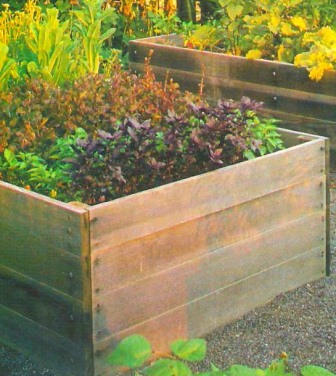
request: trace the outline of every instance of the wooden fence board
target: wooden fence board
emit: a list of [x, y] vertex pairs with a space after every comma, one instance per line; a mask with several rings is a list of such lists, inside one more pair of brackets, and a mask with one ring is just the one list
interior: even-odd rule
[[325, 222], [322, 218], [325, 212], [321, 211], [315, 214], [286, 224], [211, 252], [148, 277], [113, 290], [108, 284], [106, 292], [94, 295], [93, 305], [99, 306], [99, 312], [93, 316], [93, 328], [95, 339], [100, 340], [105, 337], [150, 319], [158, 315], [218, 290], [235, 282], [299, 255], [312, 248], [325, 246], [326, 238], [322, 239], [321, 235], [325, 228]]
[[246, 278], [213, 293], [158, 316], [146, 322], [128, 329], [95, 344], [96, 352], [96, 375], [103, 376], [108, 372], [106, 365], [106, 357], [112, 350], [118, 340], [132, 334], [140, 334], [146, 336], [151, 342], [157, 351], [166, 351], [169, 343], [178, 338], [193, 338], [202, 336], [220, 326], [226, 324], [243, 315], [254, 308], [267, 303], [280, 293], [293, 289], [315, 279], [322, 278], [325, 274], [325, 259], [322, 255], [325, 247], [318, 247], [301, 255]]
[[1, 341], [7, 345], [19, 351], [23, 348], [27, 350], [24, 352], [36, 361], [40, 362], [46, 366], [56, 370], [60, 375], [73, 376], [81, 376], [92, 375], [91, 370], [89, 368], [89, 363], [85, 362], [85, 355], [83, 349], [71, 341], [41, 326], [1, 305], [0, 306], [0, 331]]
[[[309, 178], [320, 175], [325, 169], [324, 151], [325, 139], [317, 139], [317, 140], [291, 148], [257, 159], [238, 164], [163, 186], [104, 204], [100, 204], [90, 208], [91, 228], [91, 243], [92, 253], [115, 246], [122, 243], [157, 232], [225, 208], [263, 195]], [[217, 193], [225, 188], [222, 196]], [[178, 207], [178, 215], [174, 213]], [[295, 160], [295, 165], [291, 162]]]
[[79, 208], [50, 199], [46, 197], [0, 181], [0, 205], [1, 209], [0, 216], [0, 223], [18, 228], [28, 236], [32, 235], [40, 238], [43, 243], [50, 243], [55, 244], [62, 250], [81, 256], [81, 227], [86, 226], [85, 217], [86, 209]]

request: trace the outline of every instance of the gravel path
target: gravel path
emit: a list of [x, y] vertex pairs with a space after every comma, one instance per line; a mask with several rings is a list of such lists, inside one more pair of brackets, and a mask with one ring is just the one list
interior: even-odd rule
[[[309, 284], [287, 293], [280, 295], [267, 305], [254, 310], [235, 322], [215, 331], [207, 337], [208, 345], [208, 358], [196, 368], [201, 369], [209, 369], [210, 361], [223, 368], [234, 363], [238, 363], [256, 367], [264, 367], [274, 359], [282, 352], [286, 352], [289, 356], [291, 367], [297, 372], [301, 366], [307, 364], [314, 364], [322, 366], [336, 373], [336, 230], [336, 175], [332, 175], [331, 180], [331, 232], [332, 272], [331, 276]], [[0, 376], [68, 376], [66, 375], [56, 375], [52, 372], [31, 361], [21, 354], [0, 345]]]

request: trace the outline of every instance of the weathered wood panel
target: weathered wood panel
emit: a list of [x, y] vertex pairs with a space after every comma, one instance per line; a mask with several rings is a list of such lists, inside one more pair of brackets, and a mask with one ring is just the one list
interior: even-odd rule
[[299, 68], [287, 63], [263, 60], [249, 60], [245, 58], [221, 53], [212, 52], [189, 49], [183, 47], [183, 42], [175, 38], [168, 40], [168, 45], [163, 44], [168, 38], [162, 37], [162, 43], [158, 43], [160, 37], [154, 39], [148, 38], [140, 40], [131, 41], [129, 51], [131, 64], [136, 63], [142, 64], [152, 49], [151, 64], [155, 66], [192, 73], [201, 74], [204, 70], [204, 75], [209, 77], [226, 79], [261, 85], [297, 90], [301, 92], [308, 92], [312, 98], [315, 94], [321, 94], [333, 97], [336, 95], [336, 72], [332, 71], [326, 72], [325, 76], [318, 82], [309, 79], [308, 73], [305, 68]]
[[[66, 349], [60, 350], [58, 341], [68, 345], [71, 354], [71, 346], [80, 352], [80, 357], [86, 359], [81, 366], [72, 364], [70, 357], [62, 359], [62, 363], [52, 362], [56, 370], [62, 374], [70, 374], [70, 370], [83, 369], [93, 362], [92, 353], [91, 275], [89, 233], [89, 215], [87, 209], [60, 202], [0, 181], [0, 289], [2, 293], [1, 301], [3, 313], [0, 317], [0, 327], [5, 327], [3, 338], [7, 343], [23, 353], [30, 355], [36, 346], [39, 350], [33, 354], [35, 359], [45, 363], [45, 357], [55, 353], [55, 359], [63, 358], [57, 352], [66, 353]], [[40, 340], [45, 335], [55, 339], [55, 343], [50, 339], [44, 354], [39, 343], [33, 343]], [[7, 326], [7, 320], [17, 320], [22, 332], [15, 334], [15, 327]], [[81, 370], [76, 375], [87, 376]], [[25, 324], [30, 327], [23, 329]]]
[[92, 274], [93, 291], [98, 290], [98, 296], [110, 289], [114, 289], [137, 280], [195, 258], [203, 254], [255, 235], [262, 232], [312, 213], [317, 212], [325, 208], [324, 186], [324, 178], [320, 177], [312, 183], [304, 183], [236, 206], [175, 226], [163, 231], [131, 241], [95, 254], [93, 259]]
[[[205, 72], [203, 82], [204, 86], [203, 91], [206, 99], [210, 102], [216, 102], [221, 98], [230, 98], [236, 100], [240, 100], [242, 96], [247, 96], [264, 103], [265, 108], [280, 112], [289, 113], [336, 122], [336, 112], [335, 108], [336, 102], [336, 96], [329, 96], [321, 94], [314, 94], [307, 92], [300, 91], [299, 88], [295, 89], [289, 89], [278, 86], [271, 86], [230, 78], [225, 78], [209, 75]], [[153, 70], [157, 79], [161, 81], [166, 80], [168, 70], [169, 77], [179, 84], [183, 90], [199, 93], [202, 75], [200, 74], [165, 67], [153, 66]], [[132, 69], [140, 73], [144, 72], [144, 65], [140, 63], [131, 63]]]
[[58, 248], [57, 244], [51, 242], [47, 243], [42, 242], [40, 238], [32, 234], [28, 235], [18, 226], [12, 223], [8, 226], [2, 222], [0, 225], [0, 242], [1, 246], [0, 259], [0, 264], [24, 274], [31, 278], [35, 279], [77, 299], [82, 300], [83, 296], [82, 282], [83, 282], [82, 258], [71, 253], [66, 252]]
[[90, 338], [90, 334], [85, 332], [83, 308], [83, 303], [68, 296], [60, 293], [49, 287], [7, 268], [0, 266], [0, 280], [1, 302], [2, 305], [55, 332], [74, 341], [82, 343]]
[[[93, 301], [94, 306], [99, 306], [99, 311], [93, 316], [93, 328], [95, 340], [99, 341], [106, 337], [150, 319], [222, 288], [231, 284], [303, 253], [308, 249], [325, 246], [326, 239], [321, 237], [321, 233], [325, 232], [324, 212], [321, 210], [316, 214], [293, 221], [246, 239], [238, 240], [234, 243], [209, 253], [204, 248], [204, 254], [189, 261], [167, 269], [116, 289], [109, 285], [105, 286], [105, 293], [95, 294]], [[241, 230], [245, 230], [244, 225]], [[189, 243], [193, 243], [192, 238]], [[184, 249], [180, 249], [181, 254]]]
[[[317, 140], [269, 155], [259, 159], [249, 161], [177, 182], [127, 197], [119, 199], [109, 203], [97, 205], [90, 210], [91, 224], [91, 245], [92, 253], [116, 246], [122, 243], [160, 231], [205, 215], [263, 195], [309, 178], [320, 175], [325, 170], [324, 157], [324, 148], [325, 142], [322, 138]], [[218, 195], [219, 191], [223, 191], [223, 195]]]
[[201, 298], [156, 317], [146, 322], [121, 332], [96, 344], [95, 370], [97, 376], [106, 375], [109, 371], [106, 366], [106, 356], [113, 348], [118, 340], [133, 333], [142, 334], [151, 340], [157, 350], [167, 350], [167, 345], [177, 338], [189, 338], [201, 336], [241, 316], [256, 307], [267, 303], [280, 293], [293, 289], [314, 279], [322, 278], [325, 274], [325, 266], [324, 247], [318, 247], [294, 258], [260, 272]]
[[84, 215], [85, 209], [75, 207], [23, 189], [0, 181], [0, 205], [1, 209], [0, 216], [0, 225], [4, 224], [18, 228], [28, 237], [31, 236], [38, 237], [44, 244], [54, 244], [61, 250], [81, 256], [82, 252], [80, 245], [82, 241], [81, 236], [81, 228], [87, 226], [86, 219]]
[[20, 315], [4, 306], [0, 305], [0, 331], [1, 341], [5, 344], [19, 351], [25, 350], [25, 354], [28, 355], [33, 359], [57, 371], [59, 375], [74, 376], [78, 376], [93, 375], [92, 363], [88, 362], [83, 348], [71, 341]]

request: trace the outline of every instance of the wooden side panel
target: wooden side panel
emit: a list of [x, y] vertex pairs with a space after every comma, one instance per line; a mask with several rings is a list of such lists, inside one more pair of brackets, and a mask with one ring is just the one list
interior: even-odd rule
[[[205, 174], [184, 180], [107, 203], [98, 205], [90, 209], [91, 227], [91, 242], [92, 254], [104, 249], [111, 248], [121, 244], [204, 216], [283, 188], [309, 178], [320, 175], [325, 170], [324, 155], [324, 139], [317, 140], [291, 148], [254, 160], [231, 166]], [[224, 189], [223, 194], [217, 195]]]
[[27, 238], [31, 236], [38, 237], [43, 244], [55, 244], [61, 250], [81, 256], [81, 248], [78, 246], [81, 242], [81, 228], [84, 224], [82, 214], [85, 213], [85, 209], [75, 207], [17, 187], [7, 183], [0, 181], [0, 205], [1, 209], [0, 216], [0, 226], [4, 225], [19, 228], [22, 232], [26, 234]]
[[96, 344], [96, 376], [103, 376], [111, 373], [106, 364], [106, 357], [113, 348], [118, 340], [134, 333], [141, 334], [149, 338], [157, 350], [167, 350], [167, 345], [177, 338], [193, 338], [201, 336], [211, 331], [217, 327], [225, 324], [241, 316], [256, 307], [267, 303], [280, 293], [293, 289], [312, 280], [325, 276], [325, 266], [324, 247], [318, 247], [296, 257], [257, 273], [196, 300], [165, 313], [139, 325], [127, 329]]
[[83, 342], [89, 339], [88, 334], [83, 331], [84, 324], [83, 303], [64, 294], [61, 294], [54, 290], [10, 269], [0, 266], [0, 280], [1, 302], [2, 305], [55, 332], [76, 342]]
[[[147, 267], [146, 273], [141, 273], [141, 263], [130, 269], [131, 260], [139, 260], [124, 246], [123, 260], [127, 266], [121, 269], [122, 275], [125, 269], [133, 271], [129, 280], [124, 279], [124, 286], [116, 285], [118, 271], [111, 259], [108, 264], [102, 256], [100, 266], [93, 267], [93, 290], [98, 291], [93, 298], [93, 307], [99, 307], [99, 312], [93, 316], [93, 327], [95, 338], [100, 339], [140, 323], [232, 283], [313, 248], [325, 244], [325, 240], [320, 236], [325, 232], [324, 203], [325, 180], [318, 179], [300, 184], [197, 220], [185, 230], [178, 226], [176, 230], [164, 237], [166, 245], [162, 242], [159, 252], [175, 256], [189, 251], [190, 260], [184, 263], [177, 257], [175, 268], [166, 263], [160, 266], [164, 268], [160, 273], [153, 273], [156, 261], [145, 252], [149, 250], [145, 246], [143, 254]], [[189, 240], [185, 247], [174, 246], [176, 233]], [[315, 216], [303, 220], [305, 226], [300, 222], [292, 222], [311, 214]], [[292, 225], [293, 235], [289, 230], [288, 222]], [[139, 245], [143, 242], [139, 238]], [[96, 280], [102, 283], [95, 284]]]
[[12, 223], [8, 225], [4, 223], [0, 223], [0, 242], [1, 246], [0, 259], [0, 265], [10, 268], [48, 285], [68, 295], [80, 300], [83, 298], [83, 291], [81, 287], [83, 278], [82, 261], [80, 257], [59, 248], [57, 243], [45, 243], [37, 236], [33, 234], [29, 235], [18, 226]]
[[[289, 222], [249, 238], [241, 240], [212, 252], [201, 255], [178, 265], [116, 289], [108, 285], [104, 285], [105, 293], [97, 293], [94, 297], [94, 306], [99, 306], [99, 311], [93, 318], [94, 338], [99, 341], [106, 337], [148, 320], [152, 318], [202, 297], [245, 278], [303, 253], [308, 249], [324, 246], [325, 240], [321, 236], [325, 231], [324, 212], [321, 210], [315, 214]], [[112, 279], [114, 274], [108, 274]], [[244, 232], [244, 226], [240, 229]]]
[[[336, 96], [329, 96], [322, 94], [314, 94], [307, 92], [300, 91], [299, 88], [295, 89], [289, 89], [278, 86], [270, 86], [259, 83], [252, 83], [247, 81], [230, 78], [224, 78], [205, 74], [203, 82], [204, 86], [203, 93], [208, 101], [215, 103], [221, 98], [228, 98], [236, 100], [240, 100], [242, 96], [247, 96], [259, 101], [264, 102], [264, 107], [270, 110], [287, 113], [290, 113], [335, 122], [336, 116], [335, 103], [336, 105]], [[182, 89], [196, 93], [199, 93], [199, 86], [203, 76], [200, 74], [165, 67], [153, 66], [153, 71], [157, 79], [161, 81], [165, 80], [168, 72], [170, 78], [179, 84]], [[144, 64], [136, 63], [131, 63], [132, 69], [140, 73], [144, 71]]]
[[57, 370], [59, 375], [76, 376], [92, 375], [89, 371], [87, 362], [85, 362], [85, 355], [82, 348], [77, 345], [73, 342], [57, 334], [13, 311], [4, 306], [0, 305], [0, 333], [1, 341], [7, 345], [19, 351], [25, 350], [25, 354], [53, 369]]
[[247, 202], [170, 228], [98, 253], [94, 258], [92, 269], [92, 276], [93, 290], [98, 289], [97, 297], [109, 290], [115, 289], [171, 267], [198, 257], [204, 254], [234, 243], [307, 215], [322, 210], [324, 206], [324, 179], [321, 177], [310, 183], [302, 183], [288, 189]]
[[[70, 370], [92, 368], [92, 334], [90, 257], [89, 230], [89, 217], [87, 209], [62, 203], [0, 181], [0, 290], [2, 290], [0, 323], [3, 333], [3, 337], [7, 344], [45, 364], [49, 362], [49, 357], [62, 358], [68, 343], [70, 352], [75, 354], [73, 364], [69, 356], [60, 361], [52, 362], [60, 374], [70, 374]], [[44, 342], [43, 335], [55, 338], [55, 343], [50, 339], [47, 348], [39, 345]], [[8, 324], [9, 320], [17, 321], [22, 331], [15, 332], [15, 327]], [[81, 371], [75, 375], [88, 376]], [[60, 349], [60, 343], [64, 343], [65, 349]], [[34, 353], [35, 347], [39, 350]]]
[[[336, 73], [333, 71], [327, 72], [323, 79], [318, 82], [309, 79], [307, 69], [295, 67], [293, 64], [263, 60], [249, 60], [243, 57], [239, 57], [220, 53], [194, 50], [183, 47], [183, 42], [176, 40], [177, 38], [158, 37], [158, 38], [131, 41], [130, 46], [130, 61], [137, 63], [142, 64], [147, 56], [150, 50], [154, 50], [151, 56], [151, 64], [154, 66], [200, 74], [204, 71], [204, 75], [216, 78], [230, 79], [232, 80], [269, 86], [279, 87], [296, 90], [313, 94], [322, 94], [328, 96], [336, 96], [336, 88], [334, 84], [336, 80]], [[168, 40], [168, 45], [163, 44]]]
[[290, 113], [304, 116], [332, 121], [336, 122], [336, 73], [332, 71], [326, 73], [322, 80], [318, 82], [309, 79], [306, 68], [298, 68], [291, 64], [261, 60], [248, 60], [242, 57], [231, 56], [219, 53], [192, 50], [181, 47], [181, 41], [176, 41], [177, 36], [165, 37], [151, 38], [142, 40], [132, 41], [130, 48], [130, 68], [142, 73], [144, 69], [144, 60], [150, 50], [154, 51], [151, 60], [153, 70], [159, 80], [164, 80], [168, 70], [171, 77], [180, 84], [183, 90], [198, 92], [200, 83], [203, 75], [204, 81], [204, 92], [208, 100], [216, 101], [220, 98], [230, 98], [238, 100], [244, 95], [265, 103], [265, 107], [279, 112]]

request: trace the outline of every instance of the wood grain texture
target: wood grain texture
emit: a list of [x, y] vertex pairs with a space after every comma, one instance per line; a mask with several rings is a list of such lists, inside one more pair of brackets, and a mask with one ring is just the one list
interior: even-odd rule
[[[320, 175], [325, 168], [324, 147], [325, 139], [319, 139], [307, 143], [256, 159], [231, 166], [153, 189], [90, 208], [91, 228], [91, 249], [93, 254], [101, 250], [111, 248], [126, 242], [149, 235], [154, 233], [235, 205], [283, 188], [309, 178]], [[222, 195], [217, 194], [222, 191]]]
[[[300, 88], [290, 89], [279, 86], [264, 85], [261, 83], [235, 79], [212, 76], [205, 73], [203, 81], [204, 86], [203, 92], [207, 100], [212, 103], [217, 103], [218, 99], [224, 98], [228, 98], [239, 101], [243, 96], [247, 96], [255, 100], [263, 102], [265, 108], [275, 111], [294, 114], [336, 122], [336, 112], [335, 108], [336, 100], [336, 96], [320, 94], [314, 94], [310, 92], [300, 91]], [[164, 81], [167, 75], [180, 85], [181, 89], [199, 94], [199, 87], [202, 80], [202, 75], [197, 73], [170, 68], [157, 66], [152, 67], [154, 74], [159, 81]], [[140, 63], [132, 63], [132, 69], [140, 73], [144, 73], [144, 65]]]
[[[307, 69], [295, 67], [293, 64], [263, 60], [249, 60], [243, 57], [228, 55], [221, 53], [202, 51], [184, 48], [182, 41], [177, 41], [176, 38], [168, 38], [168, 45], [164, 44], [167, 38], [162, 36], [162, 41], [158, 38], [131, 41], [130, 46], [130, 54], [131, 68], [133, 63], [143, 64], [146, 56], [148, 56], [149, 51], [153, 50], [151, 57], [151, 65], [191, 73], [201, 74], [204, 70], [204, 76], [209, 77], [227, 79], [234, 81], [259, 84], [276, 88], [283, 88], [296, 90], [309, 93], [313, 96], [315, 94], [321, 94], [332, 97], [336, 95], [336, 72], [330, 71], [318, 82], [309, 79]], [[175, 43], [177, 46], [171, 45]]]
[[217, 212], [145, 237], [103, 251], [94, 256], [92, 271], [92, 277], [93, 291], [98, 291], [98, 295], [143, 278], [192, 259], [204, 254], [237, 242], [314, 212], [319, 212], [325, 207], [324, 178], [319, 178], [310, 183], [304, 183], [230, 208], [226, 210]]
[[199, 337], [241, 316], [256, 307], [267, 303], [280, 293], [290, 290], [316, 279], [322, 278], [325, 274], [325, 257], [321, 255], [324, 251], [324, 247], [319, 247], [267, 269], [194, 301], [165, 313], [139, 325], [130, 328], [106, 339], [96, 344], [96, 376], [103, 376], [110, 372], [106, 366], [105, 357], [113, 348], [118, 340], [134, 333], [143, 335], [150, 339], [156, 350], [163, 351], [167, 350], [167, 345], [173, 340], [179, 338], [192, 338]]
[[[220, 289], [231, 284], [303, 253], [312, 248], [325, 246], [326, 239], [321, 236], [325, 231], [324, 210], [307, 217], [300, 218], [256, 235], [208, 253], [204, 249], [204, 254], [185, 262], [116, 289], [111, 289], [109, 285], [105, 286], [105, 293], [94, 294], [93, 306], [99, 306], [99, 311], [93, 317], [93, 328], [95, 340], [99, 341], [106, 337], [133, 326]], [[244, 227], [240, 230], [245, 231]]]
[[0, 331], [1, 341], [5, 344], [19, 351], [25, 349], [24, 353], [36, 361], [43, 364], [48, 367], [55, 370], [59, 375], [74, 376], [92, 376], [93, 374], [89, 363], [85, 361], [85, 354], [82, 347], [67, 339], [59, 335], [5, 307], [0, 304]]
[[84, 322], [83, 303], [57, 291], [49, 287], [7, 268], [0, 266], [0, 280], [1, 304], [23, 316], [57, 333], [74, 341], [83, 342], [89, 339], [88, 335], [85, 331]]
[[28, 276], [77, 299], [83, 300], [83, 292], [82, 284], [84, 276], [82, 269], [82, 258], [58, 248], [57, 244], [52, 242], [48, 243], [41, 242], [41, 238], [32, 234], [28, 234], [13, 223], [9, 227], [4, 223], [0, 223], [0, 242], [1, 246], [0, 259], [0, 265], [10, 268]]
[[81, 226], [87, 226], [84, 215], [87, 209], [78, 208], [46, 197], [0, 181], [0, 205], [1, 209], [0, 216], [0, 225], [12, 226], [21, 230], [27, 237], [32, 236], [39, 238], [44, 244], [53, 244], [62, 250], [80, 256], [82, 252], [81, 245]]

